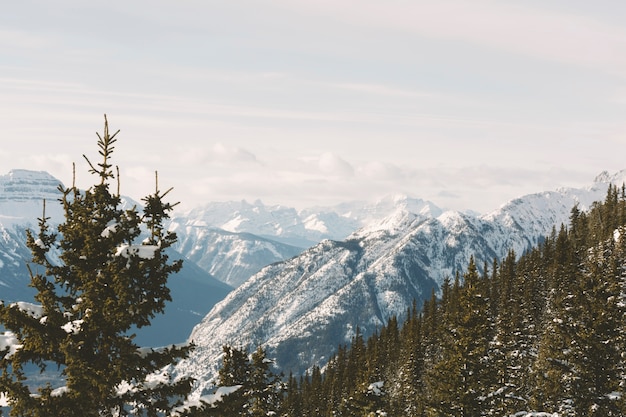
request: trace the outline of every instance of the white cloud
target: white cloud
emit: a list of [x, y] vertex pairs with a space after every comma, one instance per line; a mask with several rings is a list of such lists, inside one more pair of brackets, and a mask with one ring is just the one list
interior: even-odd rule
[[324, 152], [320, 157], [318, 163], [319, 168], [321, 172], [327, 175], [339, 176], [346, 177], [350, 177], [354, 175], [354, 170], [352, 166], [346, 161], [339, 156], [331, 152]]
[[378, 161], [370, 161], [372, 162], [367, 162], [358, 167], [357, 171], [359, 175], [368, 180], [389, 181], [401, 180], [405, 178], [407, 174], [405, 170], [391, 163]]
[[348, 90], [370, 94], [377, 95], [404, 97], [412, 98], [421, 97], [438, 97], [439, 95], [433, 93], [416, 91], [387, 85], [377, 84], [355, 83], [339, 83], [334, 85], [335, 87]]
[[0, 31], [0, 47], [18, 50], [27, 49], [35, 49], [40, 50], [49, 47], [54, 44], [54, 43], [49, 36], [39, 35], [29, 31], [1, 28]]
[[213, 146], [211, 154], [213, 159], [225, 163], [258, 163], [256, 156], [252, 153], [244, 149], [234, 146], [229, 146], [219, 142]]

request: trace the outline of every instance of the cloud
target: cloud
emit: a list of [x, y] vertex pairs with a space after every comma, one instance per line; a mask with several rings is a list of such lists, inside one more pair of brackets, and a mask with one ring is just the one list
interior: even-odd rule
[[324, 152], [320, 157], [318, 162], [318, 166], [321, 172], [327, 175], [330, 175], [346, 177], [350, 177], [354, 175], [354, 168], [347, 162], [337, 155], [331, 152]]
[[241, 148], [234, 146], [229, 146], [219, 142], [213, 146], [212, 151], [212, 158], [218, 161], [228, 163], [259, 163], [256, 157], [253, 153]]
[[254, 153], [238, 146], [228, 145], [221, 142], [218, 142], [208, 147], [199, 146], [187, 147], [179, 151], [177, 158], [180, 164], [187, 165], [203, 165], [207, 164], [211, 165], [230, 166], [261, 165], [259, 161]]
[[387, 162], [375, 161], [367, 162], [359, 166], [357, 170], [359, 175], [367, 179], [381, 181], [388, 181], [401, 180], [406, 177], [406, 171], [395, 165]]

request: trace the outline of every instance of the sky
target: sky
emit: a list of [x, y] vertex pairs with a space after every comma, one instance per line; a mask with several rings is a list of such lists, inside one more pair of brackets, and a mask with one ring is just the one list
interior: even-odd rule
[[76, 185], [86, 187], [95, 182], [82, 155], [99, 163], [96, 132], [102, 132], [105, 113], [112, 131], [120, 130], [112, 160], [120, 169], [122, 194], [138, 199], [154, 191], [157, 170], [161, 191], [173, 187], [170, 197], [182, 211], [214, 201], [247, 200], [302, 208], [356, 200], [371, 200], [398, 193], [428, 200], [443, 208], [490, 212], [509, 200], [532, 192], [590, 185], [598, 173], [626, 170], [626, 1], [604, 1], [367, 0], [147, 1], [22, 0], [3, 4], [0, 27], [0, 175], [17, 168], [47, 171], [68, 185], [72, 184], [72, 163], [76, 164]]

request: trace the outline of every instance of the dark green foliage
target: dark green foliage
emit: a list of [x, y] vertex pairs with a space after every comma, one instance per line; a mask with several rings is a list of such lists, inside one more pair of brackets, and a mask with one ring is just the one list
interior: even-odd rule
[[[250, 416], [258, 417], [272, 415], [277, 415], [282, 404], [285, 387], [281, 380], [280, 376], [274, 373], [271, 368], [273, 363], [266, 355], [266, 350], [259, 346], [256, 351], [249, 355], [247, 349], [239, 349], [224, 345], [223, 349], [224, 355], [219, 373], [217, 393], [224, 389], [227, 394], [221, 396], [218, 400], [207, 406], [202, 410], [195, 410], [194, 417], [209, 416], [223, 417]], [[296, 413], [300, 404], [285, 402], [285, 407]], [[292, 376], [289, 381], [288, 386], [298, 386]]]
[[457, 308], [445, 319], [446, 323], [440, 340], [442, 352], [436, 363], [426, 373], [429, 390], [427, 414], [439, 416], [471, 416], [478, 415], [489, 392], [492, 380], [492, 370], [488, 365], [487, 353], [492, 333], [490, 319], [488, 313], [487, 282], [479, 277], [473, 258], [471, 258], [468, 271], [464, 276], [464, 288], [458, 295]]
[[[66, 219], [58, 228], [58, 234], [51, 231], [44, 216], [40, 219], [38, 235], [27, 231], [27, 243], [32, 252], [30, 285], [36, 289], [38, 306], [24, 304], [0, 305], [0, 323], [18, 338], [20, 346], [12, 355], [0, 351], [0, 392], [6, 392], [11, 402], [11, 416], [154, 416], [169, 415], [171, 410], [185, 399], [191, 388], [191, 379], [182, 379], [174, 383], [161, 369], [187, 356], [191, 346], [173, 346], [161, 349], [139, 349], [129, 331], [134, 327], [148, 326], [155, 314], [162, 313], [170, 295], [167, 285], [168, 276], [181, 268], [181, 261], [170, 262], [164, 251], [176, 241], [176, 235], [165, 231], [163, 223], [174, 206], [162, 200], [168, 192], [156, 191], [144, 199], [145, 207], [142, 214], [136, 208], [122, 210], [119, 192], [111, 192], [109, 183], [115, 179], [110, 159], [116, 134], [110, 135], [105, 117], [104, 134], [97, 140], [101, 162], [95, 165], [88, 161], [97, 180], [95, 185], [86, 191], [79, 191], [75, 186], [59, 189]], [[64, 381], [64, 387], [54, 390], [50, 384], [37, 388], [26, 378], [25, 369], [34, 366], [49, 373], [57, 373]], [[160, 379], [150, 378], [151, 374], [160, 374]]]

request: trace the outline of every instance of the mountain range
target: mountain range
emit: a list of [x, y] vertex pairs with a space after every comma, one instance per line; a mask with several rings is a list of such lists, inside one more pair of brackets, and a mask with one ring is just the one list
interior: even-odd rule
[[[575, 204], [583, 210], [605, 197], [609, 183], [623, 185], [626, 170], [613, 175], [602, 173], [587, 188], [566, 188], [527, 195], [508, 202], [487, 215], [445, 210], [427, 201], [400, 195], [391, 196], [375, 202], [349, 202], [333, 207], [319, 207], [300, 210], [283, 206], [267, 206], [259, 201], [212, 203], [173, 216], [168, 228], [177, 233], [178, 241], [171, 256], [185, 259], [183, 270], [170, 279], [173, 301], [145, 332], [137, 335], [144, 345], [158, 346], [190, 339], [197, 345], [191, 356], [173, 369], [177, 374], [194, 376], [198, 382], [194, 395], [198, 396], [211, 388], [224, 345], [257, 347], [264, 345], [279, 368], [299, 374], [315, 365], [323, 366], [339, 344], [348, 343], [358, 329], [365, 336], [374, 333], [392, 316], [402, 317], [415, 301], [419, 305], [434, 292], [438, 293], [443, 280], [463, 271], [473, 255], [479, 265], [504, 257], [510, 249], [519, 254], [540, 242], [554, 227], [567, 222]], [[31, 256], [25, 245], [25, 228], [35, 228], [46, 200], [46, 214], [53, 224], [62, 220], [62, 212], [57, 202], [59, 181], [43, 171], [14, 170], [0, 178], [0, 298], [7, 300], [27, 300], [32, 298], [25, 261]], [[128, 198], [126, 204], [137, 204]]]
[[579, 189], [568, 188], [532, 194], [515, 199], [486, 215], [441, 210], [426, 202], [410, 205], [398, 204], [388, 216], [363, 226], [341, 241], [325, 240], [305, 250], [298, 256], [263, 268], [217, 304], [193, 331], [189, 338], [197, 347], [190, 357], [178, 364], [174, 372], [195, 377], [198, 383], [195, 395], [200, 395], [212, 387], [224, 345], [254, 347], [263, 344], [268, 350], [268, 355], [275, 358], [278, 368], [298, 375], [315, 365], [323, 367], [339, 344], [348, 344], [358, 329], [365, 338], [378, 329], [392, 316], [402, 318], [415, 301], [419, 305], [434, 292], [438, 292], [443, 281], [464, 270], [473, 255], [478, 265], [502, 258], [511, 250], [519, 254], [537, 244], [561, 224], [567, 224], [573, 206], [583, 210], [605, 197], [609, 184], [623, 185], [626, 171], [613, 176], [603, 173], [588, 187]]

